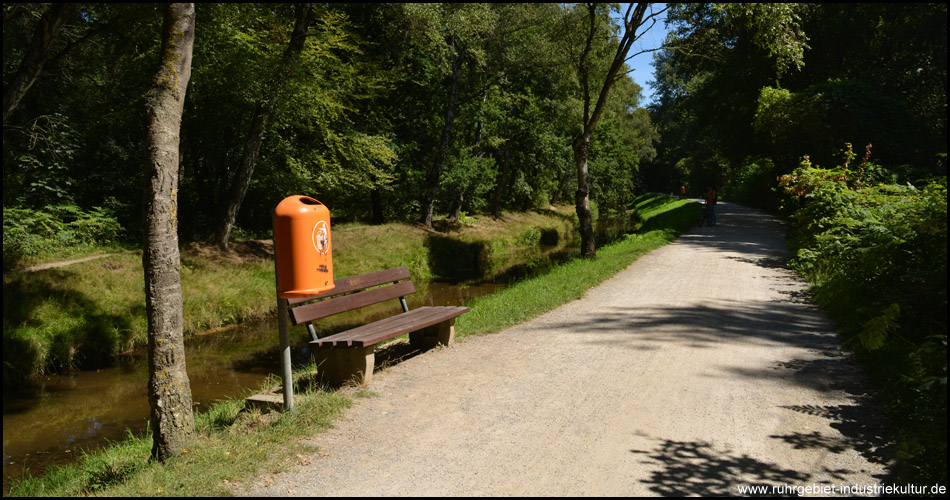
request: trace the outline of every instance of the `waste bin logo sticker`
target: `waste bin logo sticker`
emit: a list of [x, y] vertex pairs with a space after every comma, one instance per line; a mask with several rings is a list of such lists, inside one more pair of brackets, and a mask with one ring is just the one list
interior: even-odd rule
[[330, 249], [329, 228], [326, 221], [319, 221], [314, 227], [312, 234], [313, 244], [317, 252], [322, 255], [328, 253]]

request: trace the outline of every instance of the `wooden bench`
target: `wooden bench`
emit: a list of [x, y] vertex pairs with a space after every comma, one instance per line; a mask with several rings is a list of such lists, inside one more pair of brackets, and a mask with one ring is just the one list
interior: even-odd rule
[[[314, 351], [320, 377], [331, 383], [354, 382], [368, 384], [372, 377], [375, 359], [375, 345], [382, 342], [407, 333], [412, 346], [426, 348], [438, 345], [450, 345], [454, 339], [454, 322], [457, 317], [469, 311], [468, 307], [420, 307], [410, 311], [404, 298], [416, 291], [405, 266], [336, 280], [335, 289], [307, 298], [286, 299], [291, 321], [294, 325], [305, 324], [312, 338], [309, 346]], [[397, 298], [403, 309], [402, 313], [352, 329], [321, 338], [316, 333], [312, 321]]]

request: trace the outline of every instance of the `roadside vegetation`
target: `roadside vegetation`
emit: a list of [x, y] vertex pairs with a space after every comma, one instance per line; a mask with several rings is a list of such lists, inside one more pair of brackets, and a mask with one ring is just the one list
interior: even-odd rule
[[870, 144], [860, 164], [848, 144], [842, 165], [827, 169], [814, 165], [806, 158], [800, 167], [781, 179], [793, 232], [789, 241], [795, 253], [790, 266], [812, 283], [812, 297], [832, 316], [847, 348], [854, 348], [868, 373], [875, 378], [886, 413], [894, 424], [897, 466], [894, 472], [898, 484], [947, 484], [947, 191], [946, 176], [913, 184], [896, 182], [898, 175], [870, 162]]
[[[45, 475], [14, 480], [8, 496], [74, 496], [91, 494], [113, 496], [205, 496], [229, 494], [235, 481], [256, 477], [264, 472], [282, 470], [303, 459], [302, 453], [316, 451], [299, 443], [297, 439], [326, 430], [354, 397], [374, 397], [371, 391], [344, 388], [333, 390], [314, 386], [310, 381], [316, 368], [310, 366], [295, 373], [295, 408], [288, 413], [266, 412], [245, 408], [243, 397], [216, 404], [196, 417], [198, 437], [186, 452], [164, 464], [149, 460], [152, 440], [148, 432], [84, 455], [73, 464], [51, 467]], [[581, 297], [585, 291], [619, 272], [643, 254], [673, 240], [698, 220], [700, 206], [694, 202], [644, 194], [636, 199], [632, 207], [642, 225], [639, 232], [627, 235], [600, 249], [596, 258], [577, 258], [556, 267], [551, 271], [516, 283], [504, 290], [470, 304], [471, 312], [460, 318], [456, 325], [458, 338], [495, 332], [530, 319], [571, 300]], [[279, 380], [273, 380], [260, 389], [272, 389], [279, 386]], [[512, 238], [517, 241], [521, 233], [514, 231]]]

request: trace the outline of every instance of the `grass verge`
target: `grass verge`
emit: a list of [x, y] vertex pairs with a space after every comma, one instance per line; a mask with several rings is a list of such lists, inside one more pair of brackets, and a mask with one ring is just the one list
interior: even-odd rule
[[[74, 464], [52, 467], [44, 476], [23, 478], [13, 481], [8, 496], [74, 496], [91, 494], [113, 496], [197, 496], [228, 495], [241, 488], [237, 482], [250, 480], [268, 471], [284, 470], [294, 463], [306, 461], [303, 453], [315, 451], [299, 443], [297, 439], [327, 430], [352, 400], [344, 392], [305, 388], [295, 396], [295, 410], [285, 413], [262, 413], [244, 409], [243, 398], [216, 404], [197, 417], [198, 436], [188, 451], [164, 464], [149, 462], [151, 438], [134, 436], [84, 456]], [[456, 323], [459, 336], [485, 334], [528, 320], [544, 312], [583, 295], [586, 290], [619, 272], [641, 255], [674, 239], [698, 220], [699, 206], [689, 201], [650, 196], [638, 199], [640, 208], [649, 207], [640, 213], [648, 232], [630, 236], [600, 249], [595, 259], [577, 259], [557, 267], [550, 273], [523, 281], [470, 305], [472, 310]], [[371, 390], [355, 392], [354, 397], [376, 397]], [[314, 371], [312, 367], [297, 373], [298, 379], [304, 379]], [[275, 381], [264, 388], [271, 389], [279, 384]]]
[[672, 241], [698, 220], [700, 209], [698, 203], [655, 195], [644, 195], [635, 200], [634, 207], [644, 223], [639, 233], [629, 235], [609, 245], [600, 248], [595, 259], [577, 259], [558, 266], [543, 276], [526, 280], [474, 302], [469, 313], [459, 317], [456, 323], [456, 332], [460, 336], [491, 333], [531, 319], [566, 302], [582, 297], [587, 290], [624, 269], [641, 255]]

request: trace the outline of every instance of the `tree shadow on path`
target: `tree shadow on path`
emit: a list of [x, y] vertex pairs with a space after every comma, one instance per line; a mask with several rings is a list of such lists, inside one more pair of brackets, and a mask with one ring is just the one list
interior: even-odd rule
[[734, 496], [739, 494], [737, 487], [741, 485], [771, 485], [802, 484], [810, 479], [810, 475], [770, 464], [745, 455], [737, 456], [713, 448], [711, 444], [700, 441], [685, 441], [661, 440], [659, 446], [652, 451], [631, 450], [632, 453], [645, 455], [644, 463], [657, 467], [643, 483], [660, 496]]

